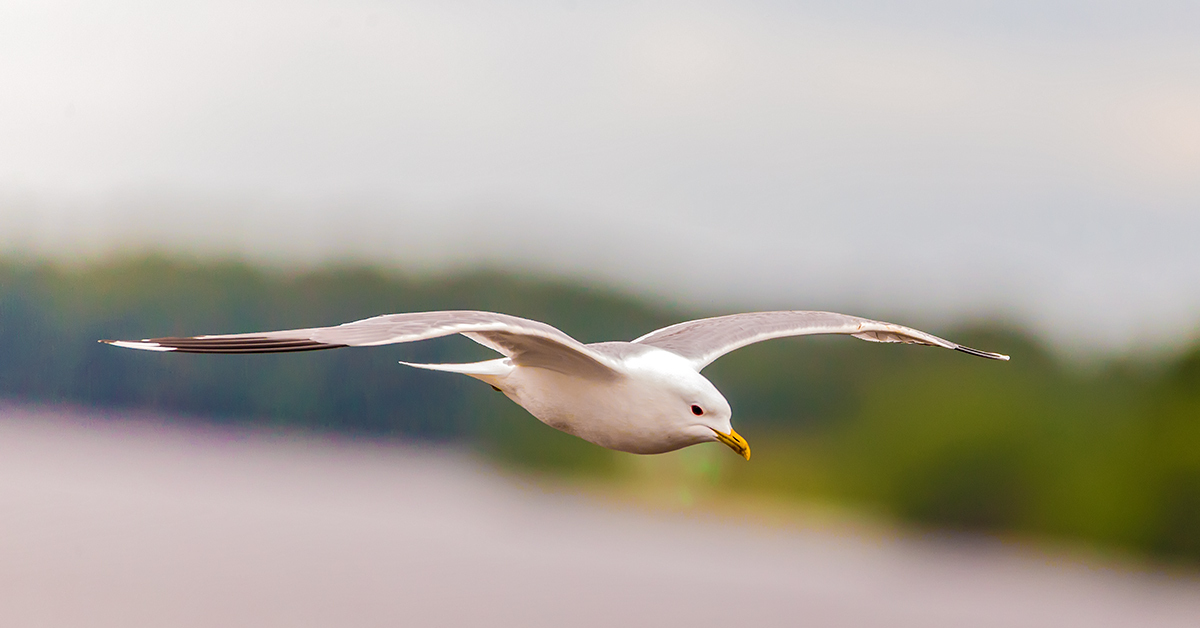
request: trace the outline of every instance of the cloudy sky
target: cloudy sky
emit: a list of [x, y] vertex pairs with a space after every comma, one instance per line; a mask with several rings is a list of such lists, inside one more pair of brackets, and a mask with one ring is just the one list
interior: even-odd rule
[[1200, 10], [1195, 3], [1114, 2], [829, 2], [643, 3], [524, 2], [490, 3], [254, 0], [156, 3], [9, 0], [0, 6], [0, 253], [85, 258], [146, 249], [243, 256], [285, 265], [355, 258], [425, 271], [486, 265], [582, 277], [707, 308], [837, 308], [929, 326], [972, 317], [1001, 318], [1029, 326], [1066, 347], [1166, 346], [1200, 331]]

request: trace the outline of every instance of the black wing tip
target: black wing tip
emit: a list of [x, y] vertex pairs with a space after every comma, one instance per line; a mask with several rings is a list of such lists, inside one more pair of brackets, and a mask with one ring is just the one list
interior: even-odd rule
[[1010, 356], [1002, 354], [978, 350], [961, 345], [954, 346], [955, 350], [975, 356], [990, 359], [1004, 361], [1010, 361]]
[[167, 351], [183, 353], [223, 353], [227, 354], [272, 353], [308, 351], [343, 347], [347, 345], [323, 343], [307, 339], [284, 339], [261, 337], [226, 338], [218, 337], [163, 337], [132, 341], [101, 340], [98, 342], [121, 347], [157, 351]]
[[341, 347], [346, 345], [324, 343], [307, 339], [285, 339], [260, 337], [227, 338], [215, 337], [166, 337], [149, 339], [148, 342], [183, 353], [272, 353], [306, 351], [326, 349]]

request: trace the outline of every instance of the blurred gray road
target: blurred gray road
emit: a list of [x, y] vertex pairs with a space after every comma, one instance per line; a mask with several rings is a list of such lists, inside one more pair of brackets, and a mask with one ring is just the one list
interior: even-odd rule
[[585, 498], [543, 493], [519, 487], [457, 452], [172, 427], [147, 421], [97, 421], [85, 412], [0, 405], [0, 626], [388, 626], [433, 625], [598, 626], [621, 625], [889, 627], [1200, 626], [1200, 581], [1051, 563], [998, 548], [873, 539], [607, 508]]

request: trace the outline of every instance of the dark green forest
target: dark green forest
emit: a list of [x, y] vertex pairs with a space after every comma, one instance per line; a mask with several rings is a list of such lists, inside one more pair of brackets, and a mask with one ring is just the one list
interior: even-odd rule
[[[1143, 553], [1165, 560], [1200, 563], [1200, 345], [1169, 361], [1118, 359], [1083, 367], [1060, 360], [1032, 337], [1010, 328], [925, 329], [978, 348], [1012, 354], [1012, 362], [1000, 363], [925, 347], [874, 344], [841, 337], [779, 340], [742, 349], [719, 360], [704, 372], [730, 399], [737, 428], [752, 444], [755, 457], [748, 464], [727, 451], [704, 475], [716, 489], [852, 505], [923, 526], [1005, 535], [1046, 536]], [[619, 478], [628, 455], [604, 450], [547, 428], [487, 386], [470, 378], [406, 368], [396, 361], [439, 362], [490, 358], [488, 350], [457, 337], [400, 346], [249, 356], [162, 354], [117, 349], [96, 340], [240, 332], [336, 324], [383, 313], [444, 309], [486, 309], [547, 321], [584, 342], [632, 338], [668, 323], [722, 312], [692, 311], [604, 289], [492, 272], [418, 277], [364, 267], [330, 267], [293, 274], [234, 263], [142, 258], [79, 266], [0, 261], [0, 398], [158, 412], [186, 420], [324, 431], [365, 437], [467, 443], [506, 463], [559, 474]], [[921, 321], [895, 320], [923, 329]]]

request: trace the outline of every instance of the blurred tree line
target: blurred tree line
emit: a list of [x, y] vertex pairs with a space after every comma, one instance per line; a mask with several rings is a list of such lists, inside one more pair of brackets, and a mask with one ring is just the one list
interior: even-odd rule
[[[1200, 562], [1200, 346], [1171, 363], [1145, 364], [1122, 359], [1084, 369], [1063, 364], [1029, 337], [1007, 329], [972, 328], [936, 332], [960, 342], [1013, 355], [1010, 364], [981, 360], [953, 352], [828, 337], [775, 341], [744, 348], [717, 361], [704, 373], [730, 398], [737, 427], [753, 446], [753, 462], [722, 456], [714, 481], [725, 488], [782, 496], [850, 503], [923, 524], [973, 531], [1049, 535]], [[547, 428], [485, 385], [468, 378], [402, 367], [397, 361], [435, 362], [486, 359], [491, 352], [461, 337], [379, 348], [245, 356], [166, 354], [121, 350], [95, 341], [332, 325], [384, 313], [445, 309], [486, 309], [547, 321], [584, 342], [634, 338], [657, 327], [705, 314], [586, 286], [485, 272], [439, 277], [412, 277], [361, 267], [332, 267], [298, 274], [267, 271], [238, 263], [141, 258], [80, 267], [0, 261], [0, 396], [8, 399], [158, 411], [195, 420], [262, 424], [357, 434], [473, 443], [502, 460], [563, 474], [618, 474], [623, 457]]]

